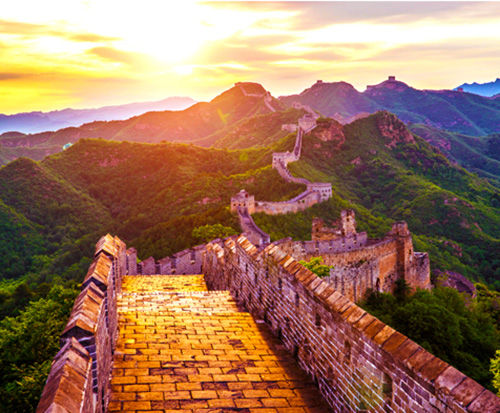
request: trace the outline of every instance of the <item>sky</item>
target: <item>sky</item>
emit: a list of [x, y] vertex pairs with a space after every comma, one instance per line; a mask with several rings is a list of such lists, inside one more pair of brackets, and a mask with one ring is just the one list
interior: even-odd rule
[[161, 99], [171, 96], [189, 96], [197, 100], [209, 100], [239, 81], [258, 81], [275, 96], [299, 93], [319, 79], [326, 81], [347, 81], [363, 92], [368, 84], [378, 84], [390, 74], [418, 89], [445, 89], [455, 87], [465, 82], [488, 82], [500, 77], [500, 2], [214, 2], [150, 0], [16, 0], [3, 3], [0, 15], [0, 113], [7, 114], [37, 110], [49, 111], [68, 107], [81, 108]]

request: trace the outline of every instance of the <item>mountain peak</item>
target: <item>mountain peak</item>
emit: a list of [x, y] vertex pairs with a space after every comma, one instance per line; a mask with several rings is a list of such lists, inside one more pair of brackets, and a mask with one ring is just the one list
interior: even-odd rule
[[381, 89], [387, 89], [396, 91], [401, 92], [405, 91], [410, 88], [406, 83], [396, 80], [396, 76], [388, 76], [388, 79], [378, 84], [374, 85], [368, 85], [366, 90], [367, 94]]
[[343, 93], [356, 92], [355, 88], [350, 84], [344, 81], [334, 82], [325, 82], [321, 80], [317, 80], [313, 85], [301, 92], [300, 95], [308, 94], [306, 93], [311, 92], [316, 92], [325, 90], [330, 91], [334, 91]]
[[254, 82], [236, 82], [233, 87], [223, 92], [210, 101], [212, 103], [216, 103], [229, 98], [234, 98], [238, 99], [242, 97], [261, 98], [266, 96], [270, 96], [270, 92], [267, 91], [261, 84]]
[[494, 81], [485, 83], [472, 82], [474, 83], [465, 83], [455, 88], [454, 90], [459, 91], [463, 91], [483, 96], [490, 97], [494, 96], [500, 93], [500, 78], [498, 78]]

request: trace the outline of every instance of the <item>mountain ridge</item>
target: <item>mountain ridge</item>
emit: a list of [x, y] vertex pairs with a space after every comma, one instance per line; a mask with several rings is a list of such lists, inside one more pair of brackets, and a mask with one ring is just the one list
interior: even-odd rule
[[464, 91], [487, 97], [491, 97], [495, 98], [500, 92], [500, 78], [497, 78], [495, 81], [482, 83], [472, 82], [474, 83], [465, 83], [453, 89], [453, 90], [457, 90], [461, 89]]
[[350, 118], [362, 112], [367, 112], [371, 113], [377, 110], [387, 110], [394, 113], [407, 123], [422, 123], [456, 132], [477, 136], [498, 132], [500, 128], [500, 101], [468, 93], [448, 90], [419, 90], [397, 80], [392, 76], [377, 85], [368, 86], [364, 92], [360, 92], [346, 82], [327, 82], [319, 81], [309, 88], [297, 95], [281, 96], [280, 100], [286, 104], [291, 105], [294, 101], [311, 106], [326, 116], [333, 117], [340, 121]]
[[[272, 97], [260, 84], [248, 82], [241, 82], [223, 92], [208, 102], [198, 102], [188, 108], [181, 111], [151, 111], [125, 120], [97, 121], [87, 123], [79, 127], [70, 127], [57, 130], [26, 135], [18, 132], [10, 132], [0, 136], [0, 160], [11, 160], [18, 156], [37, 156], [36, 160], [40, 160], [46, 155], [60, 151], [65, 144], [74, 143], [82, 138], [101, 138], [113, 140], [123, 140], [152, 143], [157, 143], [163, 141], [203, 143], [203, 139], [243, 119], [262, 114], [268, 114], [286, 110], [285, 106], [278, 100]], [[204, 145], [213, 144], [211, 140]], [[293, 121], [298, 120], [293, 116]]]
[[136, 102], [118, 105], [110, 105], [94, 108], [88, 108], [78, 109], [68, 108], [45, 112], [41, 111], [23, 112], [8, 115], [0, 113], [0, 134], [7, 132], [37, 133], [50, 130], [55, 130], [72, 126], [79, 126], [82, 124], [102, 120], [120, 120], [129, 118], [149, 111], [168, 110], [182, 110], [196, 103], [196, 101], [188, 97], [168, 97], [158, 101]]

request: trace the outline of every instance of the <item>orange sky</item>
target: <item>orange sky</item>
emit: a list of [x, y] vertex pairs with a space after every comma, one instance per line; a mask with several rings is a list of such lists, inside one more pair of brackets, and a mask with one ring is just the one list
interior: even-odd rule
[[0, 113], [59, 109], [67, 107], [89, 107], [158, 99], [176, 95], [190, 96], [199, 100], [210, 99], [239, 80], [258, 81], [275, 95], [298, 93], [318, 79], [329, 81], [346, 80], [362, 91], [367, 84], [378, 83], [391, 74], [417, 88], [452, 88], [464, 82], [489, 82], [500, 76], [500, 2], [478, 3], [457, 2], [425, 3], [401, 2], [396, 3], [264, 2], [211, 2], [148, 0], [16, 0], [2, 5], [0, 20]]

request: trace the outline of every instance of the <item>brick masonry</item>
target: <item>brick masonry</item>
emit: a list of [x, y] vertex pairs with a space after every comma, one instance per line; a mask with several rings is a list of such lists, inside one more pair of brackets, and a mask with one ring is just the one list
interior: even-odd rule
[[216, 245], [208, 245], [204, 263], [205, 278], [210, 289], [228, 290], [255, 318], [262, 319], [281, 340], [287, 349], [296, 356], [301, 367], [312, 376], [324, 397], [336, 412], [355, 411], [498, 412], [500, 408], [500, 399], [490, 392], [446, 363], [432, 355], [414, 342], [383, 323], [363, 310], [305, 268], [275, 245], [271, 245], [260, 251], [241, 235], [237, 240], [227, 240], [223, 247]]
[[313, 241], [293, 241], [289, 239], [284, 239], [277, 242], [281, 250], [298, 260], [310, 261], [314, 257], [321, 257], [326, 265], [331, 265], [330, 276], [323, 279], [353, 302], [363, 298], [369, 289], [386, 292], [394, 292], [397, 279], [404, 279], [411, 288], [431, 289], [429, 257], [427, 253], [414, 252], [411, 234], [405, 222], [396, 222], [383, 239], [377, 240], [368, 239], [366, 233], [356, 233], [354, 211], [342, 211], [338, 229], [326, 228], [316, 220], [313, 222], [312, 235]]
[[154, 275], [150, 276], [128, 276], [124, 278], [123, 288], [119, 303], [120, 336], [114, 358], [111, 401], [108, 407], [108, 412], [135, 411], [180, 411], [186, 413], [246, 412], [275, 413], [281, 412], [296, 413], [324, 413], [330, 410], [312, 382], [264, 325], [255, 321], [250, 314], [241, 310], [227, 291], [208, 291], [202, 275]]
[[[138, 308], [134, 299], [129, 321], [118, 322], [118, 298], [123, 297], [122, 288], [123, 275], [132, 269], [135, 261], [135, 251], [127, 248], [118, 238], [107, 235], [97, 243], [95, 258], [87, 274], [61, 339], [61, 349], [54, 360], [36, 412], [104, 412], [112, 410], [168, 410], [170, 402], [175, 410], [182, 411], [179, 400], [199, 399], [208, 404], [207, 410], [224, 411], [225, 407], [210, 406], [208, 394], [195, 392], [216, 392], [214, 399], [225, 399], [213, 389], [167, 389], [169, 382], [157, 383], [167, 387], [155, 391], [151, 385], [157, 382], [138, 383], [139, 377], [149, 377], [152, 366], [131, 366], [130, 378], [125, 373], [132, 352], [140, 357], [134, 363], [156, 361], [147, 359], [149, 344], [155, 340], [155, 321], [136, 327], [139, 335], [128, 336], [127, 327], [145, 311], [155, 311], [161, 304], [169, 313], [169, 319], [178, 333], [183, 324], [176, 317], [184, 317], [193, 308], [196, 314], [211, 314], [200, 326], [209, 325], [222, 299], [228, 301], [223, 307], [235, 305], [248, 311], [256, 322], [266, 325], [314, 382], [334, 412], [359, 411], [487, 412], [500, 412], [500, 400], [492, 393], [357, 306], [327, 283], [306, 269], [277, 245], [271, 244], [259, 250], [243, 236], [208, 244], [201, 250], [204, 279], [209, 290], [228, 290], [235, 301], [233, 305], [227, 292], [218, 292], [200, 307], [192, 306], [192, 297], [206, 294], [198, 290], [202, 279], [186, 282], [176, 276], [179, 281], [174, 287], [169, 283], [157, 284], [153, 290], [146, 285], [158, 276], [143, 276], [145, 286], [134, 284], [135, 294], [145, 292]], [[247, 390], [265, 390], [270, 397], [258, 396], [263, 399], [283, 398], [290, 411], [309, 411], [307, 405], [293, 406], [291, 400], [296, 400], [297, 392], [281, 397], [278, 392], [257, 388], [265, 376], [244, 371], [248, 379]], [[182, 348], [167, 348], [159, 353], [171, 361], [183, 353]], [[141, 400], [142, 389], [123, 389], [128, 384], [147, 385], [147, 400]], [[126, 405], [124, 400], [116, 400], [112, 392], [129, 393], [131, 403]], [[284, 406], [267, 406], [259, 399], [261, 411], [279, 412]], [[173, 300], [169, 309], [162, 294], [166, 294]], [[161, 401], [163, 408], [153, 409], [153, 400]], [[257, 393], [243, 393], [246, 399], [256, 397]], [[239, 411], [252, 411], [253, 407], [237, 407]], [[188, 392], [180, 399], [174, 395], [179, 391]], [[115, 379], [112, 387], [109, 379], [121, 376], [122, 370], [124, 379]], [[404, 233], [404, 228], [398, 227], [395, 235]], [[193, 407], [186, 406], [186, 412], [198, 411]], [[188, 383], [198, 383], [185, 374]], [[140, 335], [145, 341], [135, 346]], [[120, 380], [135, 380], [129, 383], [119, 383]], [[230, 403], [228, 399], [212, 403]], [[175, 370], [175, 366], [161, 366], [161, 367]], [[250, 317], [244, 323], [254, 323]], [[206, 339], [197, 340], [201, 346]], [[193, 377], [202, 373], [192, 371]], [[130, 289], [125, 279], [125, 289]]]
[[55, 358], [36, 412], [105, 412], [109, 403], [111, 390], [109, 381], [112, 367], [113, 354], [118, 334], [118, 324], [116, 299], [121, 289], [122, 278], [127, 269], [126, 245], [119, 239], [108, 234], [100, 239], [96, 246], [95, 257], [83, 282], [81, 292], [75, 301], [69, 320], [61, 336], [61, 350]]

